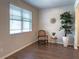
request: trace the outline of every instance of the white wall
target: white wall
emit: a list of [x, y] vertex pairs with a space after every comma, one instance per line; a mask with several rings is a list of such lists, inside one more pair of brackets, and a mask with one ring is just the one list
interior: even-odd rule
[[[46, 9], [42, 9], [39, 13], [39, 30], [42, 29], [46, 30], [49, 36], [49, 42], [52, 42], [51, 38], [52, 34], [52, 32], [56, 32], [57, 38], [58, 36], [58, 41], [57, 42], [62, 44], [62, 36], [64, 35], [63, 31], [59, 31], [60, 25], [61, 27], [60, 18], [60, 14], [61, 14], [66, 11], [70, 11], [73, 16], [74, 16], [74, 11], [75, 13], [74, 8], [74, 6], [65, 6], [63, 7], [56, 8]], [[57, 23], [53, 24], [50, 22], [51, 18], [56, 18], [56, 22]], [[70, 37], [70, 43], [68, 44], [73, 44], [74, 41], [73, 40], [74, 35], [69, 35], [73, 37]], [[74, 21], [74, 23], [75, 23], [75, 22]], [[73, 25], [73, 27], [74, 27], [74, 26]]]
[[75, 7], [77, 7], [79, 3], [79, 0], [76, 0], [75, 3]]
[[75, 9], [75, 14], [76, 18], [75, 16], [76, 22], [75, 20], [76, 24], [75, 26], [76, 28], [76, 36], [75, 45], [78, 46], [79, 46], [79, 2], [78, 2]]
[[38, 23], [37, 24], [38, 20], [38, 9], [35, 8], [28, 4], [24, 4], [26, 3], [20, 1], [20, 0], [17, 1], [16, 5], [23, 8], [30, 10], [33, 12], [33, 21], [32, 19], [33, 23], [32, 27], [33, 26], [32, 28], [32, 32], [22, 33], [14, 35], [10, 35], [9, 32], [9, 1], [11, 0], [0, 0], [0, 58], [7, 55], [12, 52], [24, 46], [33, 41], [34, 41], [38, 40], [36, 39], [37, 35], [37, 29], [35, 29], [39, 27], [37, 27]]

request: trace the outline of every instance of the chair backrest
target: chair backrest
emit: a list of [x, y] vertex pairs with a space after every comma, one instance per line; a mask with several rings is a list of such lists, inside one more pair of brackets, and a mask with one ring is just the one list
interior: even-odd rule
[[39, 38], [41, 36], [46, 36], [46, 31], [44, 30], [39, 30], [38, 33]]

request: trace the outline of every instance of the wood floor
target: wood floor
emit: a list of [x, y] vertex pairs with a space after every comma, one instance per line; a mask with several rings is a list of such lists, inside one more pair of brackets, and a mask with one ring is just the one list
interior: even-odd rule
[[35, 43], [33, 44], [18, 52], [11, 56], [10, 56], [7, 58], [5, 59], [79, 59], [79, 50], [75, 50], [71, 47], [65, 48], [61, 45], [55, 44], [48, 44], [48, 46], [44, 45], [40, 46], [39, 47], [37, 43]]

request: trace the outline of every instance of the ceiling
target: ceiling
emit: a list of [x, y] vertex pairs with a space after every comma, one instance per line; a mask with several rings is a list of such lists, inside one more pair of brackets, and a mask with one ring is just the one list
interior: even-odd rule
[[26, 2], [38, 8], [49, 8], [53, 7], [51, 8], [58, 7], [71, 5], [74, 5], [75, 4], [75, 0], [23, 0]]

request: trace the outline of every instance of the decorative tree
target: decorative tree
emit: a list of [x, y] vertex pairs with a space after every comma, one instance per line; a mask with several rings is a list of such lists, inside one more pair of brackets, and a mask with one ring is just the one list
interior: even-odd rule
[[64, 13], [60, 15], [61, 25], [60, 30], [64, 29], [65, 37], [69, 34], [72, 33], [72, 24], [73, 24], [72, 20], [73, 18], [71, 14], [69, 13], [71, 12], [64, 12]]

